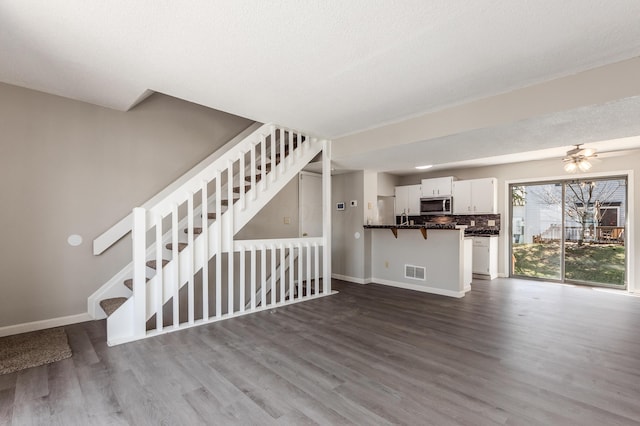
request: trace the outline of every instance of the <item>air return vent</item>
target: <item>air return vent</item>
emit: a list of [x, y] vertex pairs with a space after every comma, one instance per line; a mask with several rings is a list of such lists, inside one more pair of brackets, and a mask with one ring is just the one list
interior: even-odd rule
[[405, 278], [413, 279], [418, 280], [422, 280], [422, 281], [426, 280], [426, 267], [405, 264]]

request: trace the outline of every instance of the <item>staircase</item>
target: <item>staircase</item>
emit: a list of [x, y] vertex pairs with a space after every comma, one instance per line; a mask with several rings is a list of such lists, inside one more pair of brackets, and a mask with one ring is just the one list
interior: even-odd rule
[[331, 294], [330, 279], [322, 280], [322, 276], [330, 278], [330, 203], [325, 201], [323, 209], [323, 235], [319, 237], [251, 240], [236, 240], [235, 235], [292, 179], [310, 162], [321, 155], [323, 168], [323, 199], [330, 200], [330, 141], [317, 139], [293, 130], [273, 125], [255, 125], [237, 137], [142, 206], [133, 209], [132, 213], [94, 241], [94, 254], [100, 255], [129, 231], [132, 236], [132, 261], [87, 299], [89, 312], [96, 319], [107, 317], [107, 344], [114, 345]]

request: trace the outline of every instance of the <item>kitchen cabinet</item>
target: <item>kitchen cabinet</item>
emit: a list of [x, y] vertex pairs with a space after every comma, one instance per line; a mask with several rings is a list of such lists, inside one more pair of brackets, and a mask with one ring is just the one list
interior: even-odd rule
[[473, 237], [472, 266], [472, 271], [475, 278], [484, 279], [493, 279], [497, 277], [498, 249], [498, 236], [484, 236], [482, 237]]
[[404, 213], [413, 216], [420, 216], [421, 185], [407, 185], [403, 186], [399, 186], [395, 187], [395, 215], [398, 216]]
[[463, 252], [464, 256], [463, 263], [463, 280], [464, 290], [467, 291], [471, 288], [473, 265], [472, 267], [473, 257], [473, 242], [472, 238], [463, 238]]
[[424, 179], [421, 181], [422, 187], [422, 197], [447, 197], [452, 195], [452, 189], [453, 177], [451, 176], [449, 177], [445, 177], [428, 179]]
[[485, 178], [483, 179], [466, 180], [454, 181], [452, 187], [453, 209], [453, 214], [461, 215], [470, 214], [497, 214], [497, 178]]

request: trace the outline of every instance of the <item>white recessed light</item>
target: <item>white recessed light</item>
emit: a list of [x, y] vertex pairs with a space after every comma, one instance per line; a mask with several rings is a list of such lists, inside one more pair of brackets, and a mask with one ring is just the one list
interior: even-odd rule
[[421, 166], [417, 166], [414, 168], [422, 170], [424, 169], [428, 169], [434, 166], [432, 165], [425, 165]]

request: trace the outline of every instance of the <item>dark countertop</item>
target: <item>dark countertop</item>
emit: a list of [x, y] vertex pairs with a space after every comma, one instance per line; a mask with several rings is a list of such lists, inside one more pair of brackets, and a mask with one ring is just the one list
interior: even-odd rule
[[460, 228], [456, 228], [456, 225], [450, 224], [433, 224], [429, 224], [415, 225], [364, 225], [365, 230], [366, 229], [421, 229], [426, 228], [424, 229], [458, 230], [463, 230]]

